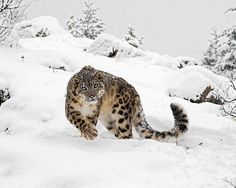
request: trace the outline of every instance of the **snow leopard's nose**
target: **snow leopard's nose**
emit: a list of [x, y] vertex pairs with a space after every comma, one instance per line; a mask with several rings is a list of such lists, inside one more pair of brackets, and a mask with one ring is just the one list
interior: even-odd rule
[[89, 95], [89, 100], [92, 101], [96, 99], [96, 97], [91, 95], [90, 97]]

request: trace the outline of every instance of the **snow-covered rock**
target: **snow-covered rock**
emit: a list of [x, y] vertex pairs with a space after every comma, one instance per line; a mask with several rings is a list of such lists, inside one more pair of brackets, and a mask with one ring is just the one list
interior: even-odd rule
[[180, 57], [182, 56], [177, 57], [173, 57], [169, 55], [161, 55], [156, 52], [153, 52], [145, 50], [145, 53], [147, 57], [151, 58], [154, 63], [154, 64], [163, 66], [176, 70], [181, 69], [185, 67], [192, 66], [201, 66], [202, 64], [203, 63], [199, 60], [194, 58], [186, 57]]
[[61, 26], [58, 20], [52, 17], [48, 16], [40, 16], [42, 17], [38, 17], [31, 20], [25, 20], [17, 24], [16, 25], [14, 28], [12, 33], [15, 35], [17, 35], [18, 38], [26, 38], [43, 37], [50, 36], [48, 35], [55, 34], [64, 33], [66, 32]]
[[113, 35], [107, 34], [103, 34], [99, 36], [98, 37], [93, 43], [92, 43], [90, 47], [87, 48], [87, 52], [90, 53], [97, 55], [100, 55], [108, 57], [114, 57], [118, 58], [123, 57], [138, 57], [145, 56], [145, 54], [143, 51], [132, 46], [125, 41], [122, 40], [118, 38]]
[[226, 84], [226, 78], [216, 75], [212, 72], [209, 70], [199, 66], [190, 66], [192, 67], [188, 67], [181, 69], [174, 74], [172, 78], [172, 83], [170, 86], [169, 90], [169, 94], [170, 96], [174, 96], [186, 99], [195, 100], [199, 99], [200, 96], [206, 87], [210, 86], [215, 92], [221, 89], [222, 84]]
[[8, 82], [4, 79], [0, 77], [0, 105], [10, 98], [9, 86]]

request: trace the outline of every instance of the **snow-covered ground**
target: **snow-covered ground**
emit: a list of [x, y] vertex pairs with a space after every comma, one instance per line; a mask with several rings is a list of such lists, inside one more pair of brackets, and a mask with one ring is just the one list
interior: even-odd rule
[[[9, 87], [11, 98], [0, 106], [0, 188], [67, 188], [90, 187], [124, 187], [197, 188], [223, 188], [231, 186], [222, 179], [226, 178], [236, 184], [236, 122], [220, 115], [219, 106], [210, 103], [194, 104], [177, 97], [169, 97], [170, 92], [174, 92], [178, 97], [190, 96], [197, 92], [201, 92], [204, 87], [210, 84], [215, 88], [225, 81], [224, 78], [220, 77], [201, 67], [189, 67], [178, 70], [178, 58], [167, 56], [161, 56], [156, 53], [145, 52], [145, 56], [133, 58], [112, 58], [88, 53], [83, 50], [90, 46], [92, 41], [83, 39], [76, 39], [64, 32], [51, 34], [47, 37], [41, 38], [30, 38], [20, 39], [17, 48], [0, 47], [0, 69], [1, 85]], [[144, 109], [148, 120], [153, 127], [159, 130], [165, 130], [173, 128], [173, 118], [169, 106], [170, 102], [177, 102], [183, 105], [187, 112], [190, 120], [190, 125], [188, 133], [176, 143], [161, 143], [156, 141], [141, 139], [137, 136], [130, 140], [117, 140], [98, 122], [99, 137], [92, 141], [87, 141], [80, 137], [80, 133], [66, 120], [64, 113], [64, 106], [66, 87], [68, 80], [75, 72], [80, 70], [83, 66], [88, 64], [96, 68], [122, 77], [135, 86], [141, 97]], [[59, 69], [63, 67], [66, 71]]]

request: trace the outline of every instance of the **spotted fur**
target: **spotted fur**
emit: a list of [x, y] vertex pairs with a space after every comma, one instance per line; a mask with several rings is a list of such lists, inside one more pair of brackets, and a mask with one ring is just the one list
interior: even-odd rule
[[90, 66], [85, 66], [81, 71], [76, 74], [70, 79], [67, 87], [67, 91], [65, 107], [66, 118], [81, 132], [81, 135], [87, 139], [93, 139], [97, 136], [98, 132], [96, 128], [96, 124], [99, 118], [105, 127], [116, 137], [122, 139], [127, 139], [132, 138], [132, 128], [134, 127], [141, 137], [148, 139], [152, 139], [160, 141], [166, 140], [171, 137], [179, 137], [180, 135], [188, 130], [188, 118], [182, 107], [180, 105], [172, 103], [170, 106], [175, 120], [174, 128], [169, 131], [160, 132], [154, 129], [148, 124], [144, 114], [139, 95], [133, 86], [128, 83], [123, 79], [102, 71], [95, 69]]

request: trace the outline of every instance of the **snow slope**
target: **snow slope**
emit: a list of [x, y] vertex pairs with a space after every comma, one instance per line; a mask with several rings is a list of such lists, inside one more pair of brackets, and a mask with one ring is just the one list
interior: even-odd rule
[[[201, 104], [192, 104], [180, 98], [170, 98], [168, 94], [170, 90], [187, 92], [188, 87], [180, 87], [184, 84], [191, 86], [195, 80], [185, 78], [188, 73], [192, 79], [190, 72], [197, 72], [198, 78], [205, 83], [207, 79], [216, 84], [225, 80], [204, 69], [193, 67], [179, 70], [171, 66], [173, 58], [161, 56], [156, 54], [148, 57], [114, 59], [87, 53], [83, 49], [91, 44], [91, 40], [75, 39], [64, 33], [57, 33], [44, 38], [34, 38], [20, 39], [18, 48], [0, 48], [0, 75], [8, 84], [11, 98], [0, 106], [0, 188], [67, 188], [90, 187], [127, 187], [196, 188], [203, 187], [222, 188], [231, 186], [222, 179], [227, 178], [236, 183], [236, 122], [220, 115], [219, 106], [207, 103]], [[122, 77], [135, 86], [141, 97], [144, 109], [148, 120], [153, 127], [159, 130], [166, 130], [173, 127], [173, 118], [168, 105], [172, 102], [177, 102], [183, 105], [188, 113], [190, 121], [189, 132], [180, 140], [176, 143], [162, 143], [151, 140], [143, 140], [136, 136], [130, 140], [117, 140], [98, 122], [99, 137], [92, 141], [88, 141], [81, 138], [79, 133], [66, 119], [64, 113], [64, 102], [67, 82], [73, 74], [87, 64]], [[56, 69], [64, 66], [66, 71]]]

